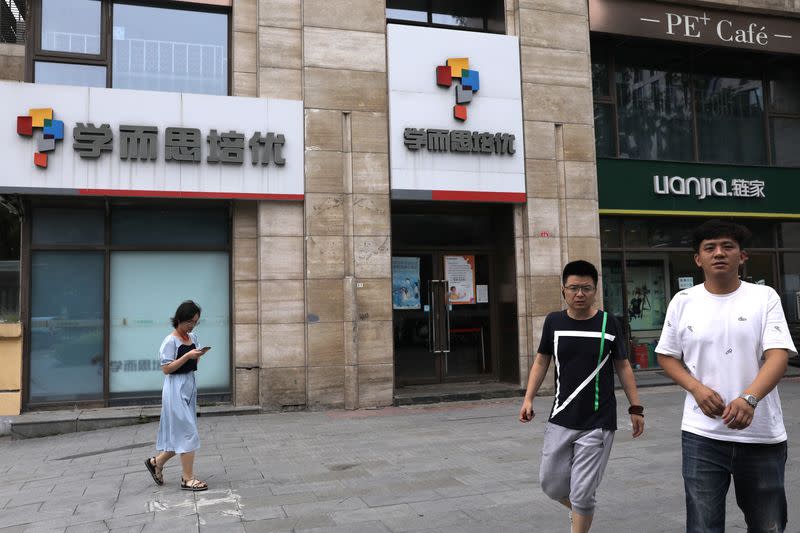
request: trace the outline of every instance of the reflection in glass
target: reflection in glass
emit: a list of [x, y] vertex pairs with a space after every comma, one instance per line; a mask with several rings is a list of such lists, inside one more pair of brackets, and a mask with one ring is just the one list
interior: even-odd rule
[[42, 0], [42, 13], [41, 48], [45, 50], [84, 54], [101, 54], [101, 2], [96, 0]]
[[227, 95], [228, 91], [228, 17], [224, 14], [122, 4], [114, 4], [114, 9], [112, 87], [121, 88]]
[[779, 246], [785, 248], [800, 248], [800, 222], [785, 222], [780, 224], [779, 239]]
[[693, 156], [691, 102], [689, 76], [683, 73], [622, 66], [618, 69], [616, 75], [616, 84], [618, 111], [620, 157], [653, 160], [691, 160]]
[[609, 71], [608, 64], [604, 62], [593, 62], [591, 66], [592, 72], [592, 79], [593, 95], [596, 97], [605, 97], [609, 96]]
[[103, 392], [104, 337], [103, 332], [103, 304], [104, 256], [102, 252], [44, 252], [34, 251], [31, 258], [30, 390], [30, 400], [35, 402], [101, 399]]
[[65, 85], [93, 87], [107, 87], [106, 72], [106, 67], [102, 66], [74, 64], [46, 62], [36, 61], [34, 74], [36, 83], [44, 84]]
[[386, 15], [387, 19], [392, 19], [419, 22], [428, 22], [427, 0], [387, 0], [386, 5]]
[[602, 276], [603, 306], [604, 310], [617, 317], [621, 324], [623, 323], [624, 310], [623, 291], [623, 279], [621, 255], [612, 253], [608, 254], [604, 253], [602, 257]]
[[773, 157], [774, 164], [780, 166], [800, 166], [800, 150], [797, 149], [800, 144], [800, 119], [794, 118], [775, 117], [770, 120]]
[[596, 153], [597, 157], [616, 157], [616, 152], [614, 137], [613, 110], [611, 104], [604, 104], [594, 103], [594, 110], [595, 137], [596, 147]]
[[33, 228], [32, 235], [34, 244], [42, 245], [59, 244], [104, 244], [104, 210], [96, 209], [35, 208], [33, 214]]
[[601, 217], [600, 220], [600, 226], [601, 246], [603, 249], [610, 248], [617, 248], [621, 247], [620, 230], [620, 220], [615, 218]]
[[770, 74], [770, 106], [772, 111], [777, 113], [800, 114], [800, 69], [800, 65], [794, 64], [788, 64], [777, 67]]
[[658, 248], [671, 247], [690, 248], [692, 244], [691, 234], [693, 230], [700, 222], [692, 220], [672, 220], [667, 223], [661, 224], [655, 223], [651, 220], [631, 219], [626, 219], [624, 223], [625, 243], [627, 247], [639, 247]]
[[487, 7], [485, 2], [460, 2], [452, 0], [433, 0], [432, 5], [432, 23], [438, 24], [461, 27], [480, 29], [484, 27], [483, 21], [486, 16]]
[[800, 253], [782, 253], [780, 263], [783, 289], [782, 298], [787, 320], [790, 322], [796, 322], [800, 321]]
[[774, 254], [756, 253], [750, 253], [743, 268], [742, 277], [745, 281], [759, 285], [764, 285], [777, 288], [774, 267]]
[[230, 333], [229, 270], [229, 254], [225, 252], [113, 252], [111, 256], [109, 368], [109, 388], [112, 395], [158, 395], [164, 377], [155, 355], [164, 337], [172, 331], [169, 320], [180, 302], [186, 299], [188, 293], [202, 308], [201, 320], [195, 331], [202, 346], [212, 346], [212, 350], [198, 362], [197, 381], [201, 392], [227, 392], [230, 388]]
[[699, 151], [700, 161], [715, 162], [761, 164], [766, 163], [763, 121], [764, 104], [762, 84], [761, 80], [699, 75], [695, 78]]
[[116, 245], [176, 245], [180, 246], [203, 245], [226, 245], [229, 240], [228, 222], [229, 218], [227, 209], [178, 209], [174, 208], [164, 209], [150, 209], [118, 207], [111, 210], [111, 244]]
[[18, 216], [0, 207], [0, 323], [19, 322], [20, 259], [20, 220]]

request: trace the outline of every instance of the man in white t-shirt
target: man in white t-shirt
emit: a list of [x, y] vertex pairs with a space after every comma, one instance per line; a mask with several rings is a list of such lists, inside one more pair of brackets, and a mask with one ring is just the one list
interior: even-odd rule
[[777, 385], [786, 370], [789, 352], [796, 353], [778, 295], [772, 288], [740, 281], [738, 273], [748, 256], [744, 248], [750, 236], [749, 230], [737, 224], [714, 220], [697, 227], [693, 234], [696, 264], [704, 271], [705, 283], [680, 291], [670, 302], [661, 336], [656, 350], [659, 362], [666, 374], [687, 391], [682, 424], [682, 466], [686, 495], [687, 533], [723, 533], [725, 528], [725, 501], [731, 478], [735, 487], [737, 503], [744, 514], [749, 533], [784, 532], [787, 520], [787, 507], [784, 486], [787, 440]]

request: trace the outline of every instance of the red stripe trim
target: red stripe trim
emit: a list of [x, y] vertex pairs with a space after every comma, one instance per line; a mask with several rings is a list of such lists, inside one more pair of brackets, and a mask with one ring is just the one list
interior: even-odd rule
[[304, 194], [281, 194], [259, 193], [212, 192], [182, 191], [127, 190], [108, 189], [77, 189], [80, 195], [102, 196], [151, 197], [188, 198], [221, 199], [231, 199], [296, 200], [302, 201], [304, 198]]
[[455, 201], [490, 202], [524, 203], [526, 200], [526, 193], [490, 192], [458, 191], [431, 191], [432, 195], [432, 200]]

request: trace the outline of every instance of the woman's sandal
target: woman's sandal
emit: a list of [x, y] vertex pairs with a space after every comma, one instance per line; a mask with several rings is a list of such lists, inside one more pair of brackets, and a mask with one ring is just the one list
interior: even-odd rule
[[163, 467], [157, 467], [156, 457], [146, 458], [145, 463], [146, 467], [150, 473], [155, 483], [160, 486], [164, 484], [163, 475]]
[[204, 482], [197, 479], [193, 479], [185, 480], [181, 476], [181, 486], [180, 484], [182, 490], [197, 491], [204, 491], [208, 489], [208, 485]]

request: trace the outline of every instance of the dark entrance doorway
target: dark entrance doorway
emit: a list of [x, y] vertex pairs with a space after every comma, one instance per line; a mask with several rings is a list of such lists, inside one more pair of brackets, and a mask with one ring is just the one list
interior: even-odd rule
[[398, 386], [464, 381], [497, 380], [514, 382], [518, 379], [515, 270], [514, 265], [512, 207], [505, 205], [438, 204], [397, 202], [393, 207], [392, 225], [393, 243], [393, 322], [396, 382]]

